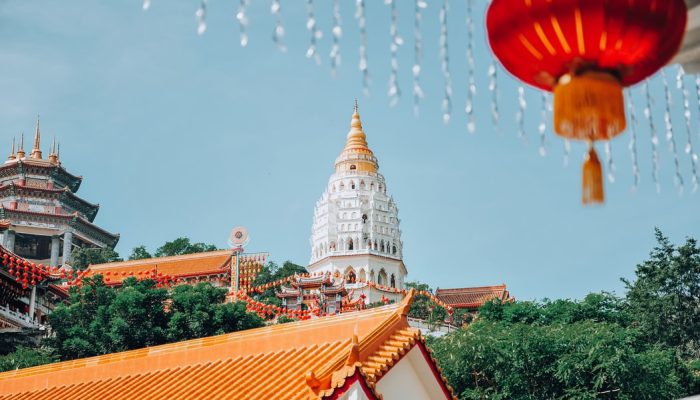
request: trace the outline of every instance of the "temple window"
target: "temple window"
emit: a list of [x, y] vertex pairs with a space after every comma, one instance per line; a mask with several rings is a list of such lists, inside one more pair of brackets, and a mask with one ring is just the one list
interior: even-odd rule
[[396, 287], [395, 276], [394, 274], [391, 274], [390, 282], [390, 286], [393, 288], [395, 288]]
[[355, 189], [356, 188], [355, 183], [354, 181], [351, 181], [351, 189]]
[[377, 283], [380, 285], [386, 286], [388, 278], [387, 279], [387, 274], [384, 269], [381, 269], [378, 275]]
[[355, 170], [357, 169], [356, 165], [353, 164], [352, 166], [351, 164], [349, 169], [351, 170]]
[[375, 279], [375, 273], [373, 270], [371, 271], [370, 272], [369, 278], [372, 283], [376, 282]]
[[361, 282], [365, 282], [366, 280], [366, 273], [364, 269], [361, 269], [359, 272], [359, 277], [358, 281]]
[[395, 244], [392, 249], [392, 251], [394, 255], [397, 254], [397, 248]]
[[366, 186], [364, 181], [362, 179], [360, 182], [360, 189], [365, 189]]
[[348, 242], [348, 250], [353, 250], [354, 244], [352, 239], [349, 239]]
[[339, 187], [341, 191], [345, 189], [345, 186], [343, 182], [341, 182]]
[[356, 281], [356, 275], [354, 271], [351, 267], [350, 269], [346, 274], [346, 283], [350, 284], [351, 283], [355, 283]]

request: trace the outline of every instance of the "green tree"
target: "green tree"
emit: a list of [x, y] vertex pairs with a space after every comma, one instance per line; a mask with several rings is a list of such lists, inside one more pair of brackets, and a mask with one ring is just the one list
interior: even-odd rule
[[[302, 266], [286, 260], [280, 268], [274, 261], [270, 261], [262, 267], [260, 272], [257, 275], [253, 286], [260, 286], [269, 283], [297, 274], [304, 274], [308, 271]], [[281, 303], [280, 299], [276, 297], [276, 288], [269, 288], [261, 294], [257, 294], [254, 299], [265, 303], [279, 306]]]
[[234, 331], [249, 329], [262, 326], [264, 321], [256, 314], [247, 313], [245, 303], [241, 302], [233, 304], [223, 304], [226, 294], [226, 289], [216, 288], [207, 283], [200, 283], [194, 286], [184, 285], [176, 286], [172, 293], [170, 308], [171, 312], [167, 334], [169, 341], [176, 341], [209, 336]]
[[180, 237], [172, 241], [167, 242], [156, 250], [153, 255], [156, 257], [171, 256], [205, 252], [217, 250], [215, 245], [198, 242], [199, 243], [191, 243], [190, 238]]
[[648, 260], [636, 267], [636, 279], [632, 282], [622, 279], [628, 289], [627, 298], [631, 313], [643, 332], [650, 341], [659, 341], [677, 349], [683, 357], [691, 359], [700, 359], [700, 249], [695, 239], [689, 237], [682, 246], [675, 246], [657, 228], [655, 233], [658, 244], [652, 251]]
[[92, 264], [99, 264], [118, 261], [122, 261], [118, 253], [113, 248], [94, 248], [84, 247], [76, 250], [72, 253], [70, 265], [79, 270], [83, 270]]
[[14, 352], [0, 356], [0, 372], [42, 365], [56, 361], [56, 357], [52, 354], [50, 350], [45, 348], [30, 348], [19, 346]]
[[148, 251], [144, 245], [139, 245], [141, 246], [134, 247], [130, 256], [129, 255], [129, 260], [136, 260], [152, 258], [152, 256]]
[[83, 279], [83, 287], [71, 287], [69, 301], [59, 305], [48, 318], [54, 334], [46, 343], [55, 350], [55, 354], [63, 360], [73, 359], [145, 347], [165, 343], [259, 327], [264, 323], [255, 313], [247, 313], [245, 302], [223, 303], [227, 290], [214, 287], [207, 283], [201, 283], [196, 286], [178, 285], [170, 292], [163, 288], [158, 288], [153, 280], [136, 281], [133, 277], [126, 279], [122, 287], [117, 289], [106, 287], [100, 275]]
[[688, 368], [675, 355], [673, 349], [647, 342], [637, 327], [623, 325], [628, 317], [612, 315], [622, 312], [608, 293], [590, 296], [580, 302], [566, 300], [539, 302], [501, 303], [494, 301], [481, 308], [478, 319], [466, 329], [461, 329], [437, 339], [431, 339], [429, 343], [451, 385], [462, 399], [672, 399], [692, 393], [692, 379]]

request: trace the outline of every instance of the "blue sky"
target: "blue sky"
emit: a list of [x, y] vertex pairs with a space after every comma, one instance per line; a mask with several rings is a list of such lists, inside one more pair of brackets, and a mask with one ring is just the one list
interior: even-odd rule
[[[238, 44], [238, 26], [234, 18], [237, 1], [210, 0], [206, 34], [196, 36], [194, 14], [199, 2], [153, 0], [151, 10], [142, 13], [140, 1], [4, 1], [0, 3], [0, 145], [9, 150], [12, 137], [22, 131], [31, 136], [36, 114], [41, 113], [45, 152], [54, 134], [61, 142], [62, 162], [71, 172], [85, 176], [79, 195], [102, 206], [96, 223], [122, 235], [117, 249], [126, 257], [134, 246], [144, 244], [151, 249], [180, 235], [224, 247], [231, 227], [244, 224], [251, 231], [250, 251], [270, 251], [273, 260], [308, 263], [313, 206], [324, 189], [348, 130], [354, 97], [359, 97], [361, 113], [368, 139], [398, 205], [409, 277], [441, 287], [505, 284], [518, 299], [580, 297], [591, 291], [623, 289], [618, 277], [629, 277], [654, 245], [653, 228], [658, 225], [675, 243], [700, 234], [700, 197], [688, 191], [680, 197], [673, 183], [673, 159], [661, 131], [660, 164], [661, 194], [657, 194], [652, 180], [649, 125], [643, 121], [641, 92], [635, 89], [639, 126], [640, 187], [633, 194], [628, 132], [612, 142], [617, 182], [607, 185], [607, 205], [588, 209], [580, 205], [580, 162], [585, 147], [574, 144], [569, 167], [562, 167], [563, 145], [547, 128], [547, 157], [538, 156], [539, 93], [527, 88], [526, 143], [516, 135], [517, 84], [500, 69], [499, 88], [502, 120], [498, 134], [490, 123], [487, 68], [490, 61], [483, 36], [483, 3], [477, 9], [477, 133], [467, 134], [464, 110], [467, 83], [465, 10], [463, 3], [453, 4], [448, 16], [451, 69], [454, 86], [454, 117], [449, 125], [442, 124], [440, 106], [444, 89], [438, 55], [438, 4], [432, 1], [424, 13], [425, 56], [421, 80], [426, 93], [418, 119], [412, 113], [410, 65], [413, 59], [412, 8], [399, 1], [399, 32], [406, 42], [399, 50], [399, 82], [403, 95], [398, 105], [390, 108], [386, 93], [389, 74], [389, 8], [378, 1], [368, 3], [369, 66], [372, 76], [371, 97], [362, 96], [361, 76], [358, 70], [358, 31], [352, 2], [343, 1], [342, 64], [335, 79], [329, 72], [331, 1], [318, 1], [316, 14], [323, 37], [319, 42], [321, 67], [304, 56], [308, 42], [305, 3], [281, 1], [288, 53], [277, 51], [270, 37], [275, 22], [269, 13], [269, 2], [254, 1], [250, 10], [250, 45], [243, 49]], [[680, 94], [674, 90], [673, 122], [680, 148], [686, 141]], [[663, 131], [663, 90], [659, 79], [652, 80], [655, 124]], [[697, 99], [691, 84], [692, 131], [696, 147], [700, 147]], [[690, 182], [690, 159], [681, 151], [680, 159], [685, 181]]]

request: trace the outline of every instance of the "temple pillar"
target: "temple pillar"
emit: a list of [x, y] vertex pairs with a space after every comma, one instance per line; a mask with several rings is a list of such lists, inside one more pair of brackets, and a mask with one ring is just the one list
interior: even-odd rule
[[29, 305], [29, 317], [33, 322], [35, 319], [35, 315], [34, 317], [35, 312], [36, 300], [36, 294], [37, 288], [35, 284], [32, 288], [31, 293]]
[[7, 230], [4, 235], [5, 237], [4, 246], [8, 251], [13, 252], [14, 252], [15, 242], [15, 231], [11, 230]]
[[50, 266], [56, 266], [58, 265], [58, 261], [60, 250], [60, 237], [58, 236], [52, 236], [50, 252]]
[[73, 233], [71, 231], [67, 231], [64, 233], [63, 242], [63, 264], [66, 264], [66, 262], [69, 262], [71, 258], [72, 248]]

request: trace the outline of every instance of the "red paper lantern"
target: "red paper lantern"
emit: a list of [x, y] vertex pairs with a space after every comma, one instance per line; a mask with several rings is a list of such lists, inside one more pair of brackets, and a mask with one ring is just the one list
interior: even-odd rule
[[541, 89], [554, 92], [554, 131], [565, 138], [589, 141], [590, 149], [584, 166], [583, 203], [603, 203], [602, 169], [592, 143], [597, 140], [610, 140], [625, 129], [625, 111], [622, 89], [648, 78], [669, 62], [679, 49], [685, 33], [687, 20], [687, 8], [684, 0], [520, 0], [493, 0], [487, 12], [486, 23], [491, 49], [507, 71], [523, 82]]

